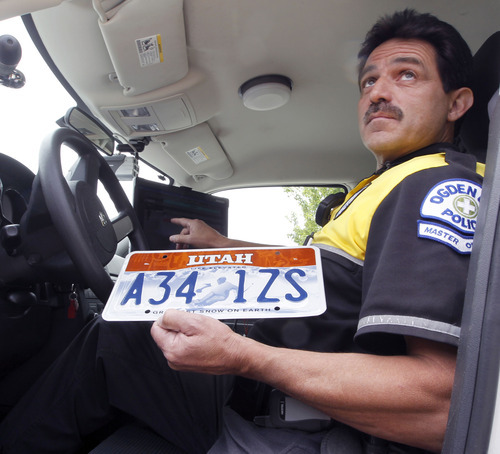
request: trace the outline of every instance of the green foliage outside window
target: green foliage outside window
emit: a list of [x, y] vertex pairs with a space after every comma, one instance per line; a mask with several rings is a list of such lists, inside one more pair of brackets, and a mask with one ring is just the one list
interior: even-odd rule
[[284, 191], [287, 196], [293, 198], [299, 205], [301, 213], [292, 212], [287, 218], [292, 223], [293, 229], [292, 233], [286, 235], [298, 245], [302, 245], [307, 236], [319, 230], [320, 226], [315, 221], [315, 217], [317, 208], [320, 202], [330, 194], [341, 191], [341, 188], [321, 187], [284, 187]]

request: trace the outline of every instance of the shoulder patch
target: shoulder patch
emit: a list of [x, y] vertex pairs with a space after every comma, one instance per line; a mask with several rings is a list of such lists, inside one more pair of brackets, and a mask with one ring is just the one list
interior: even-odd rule
[[482, 189], [481, 185], [472, 181], [463, 179], [453, 179], [440, 182], [431, 189], [424, 199], [421, 206], [421, 217], [439, 220], [451, 226], [461, 232], [470, 235], [474, 234], [476, 226]]
[[450, 247], [461, 254], [470, 254], [472, 249], [473, 241], [473, 236], [464, 236], [453, 230], [440, 224], [424, 221], [418, 221], [418, 237], [434, 240]]

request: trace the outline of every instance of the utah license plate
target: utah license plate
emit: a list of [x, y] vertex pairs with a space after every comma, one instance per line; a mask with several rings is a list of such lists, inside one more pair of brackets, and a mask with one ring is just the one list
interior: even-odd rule
[[319, 315], [326, 310], [326, 306], [319, 249], [310, 246], [291, 248], [251, 248], [134, 252], [128, 255], [108, 301], [103, 312], [103, 319], [111, 321], [155, 320], [169, 308], [208, 315], [218, 319], [281, 318]]

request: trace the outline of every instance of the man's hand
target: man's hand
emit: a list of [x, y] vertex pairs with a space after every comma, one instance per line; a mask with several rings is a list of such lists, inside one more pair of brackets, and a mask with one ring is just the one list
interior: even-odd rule
[[217, 375], [224, 374], [234, 374], [239, 372], [239, 354], [243, 349], [240, 343], [245, 341], [245, 338], [235, 333], [226, 325], [217, 320], [207, 316], [174, 310], [167, 310], [162, 317], [153, 324], [151, 332], [153, 338], [162, 351], [172, 369], [179, 370], [205, 373]]
[[219, 233], [214, 229], [201, 220], [182, 218], [173, 218], [170, 222], [182, 226], [183, 228], [179, 234], [170, 236], [170, 241], [174, 242], [177, 246], [177, 249], [181, 249], [190, 246], [197, 248], [206, 248], [229, 247], [227, 238]]
[[176, 244], [176, 249], [183, 249], [189, 246], [196, 248], [225, 248], [248, 247], [256, 247], [269, 246], [261, 243], [255, 243], [239, 240], [231, 239], [221, 234], [201, 220], [184, 218], [172, 218], [170, 222], [184, 227], [179, 234], [170, 236], [169, 240]]

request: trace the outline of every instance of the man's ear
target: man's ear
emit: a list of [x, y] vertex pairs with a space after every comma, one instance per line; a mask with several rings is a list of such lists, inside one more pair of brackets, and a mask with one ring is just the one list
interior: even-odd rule
[[450, 107], [448, 115], [448, 121], [452, 122], [456, 121], [463, 116], [472, 105], [474, 100], [472, 90], [466, 87], [462, 87], [450, 93], [451, 97], [450, 101], [451, 101]]

